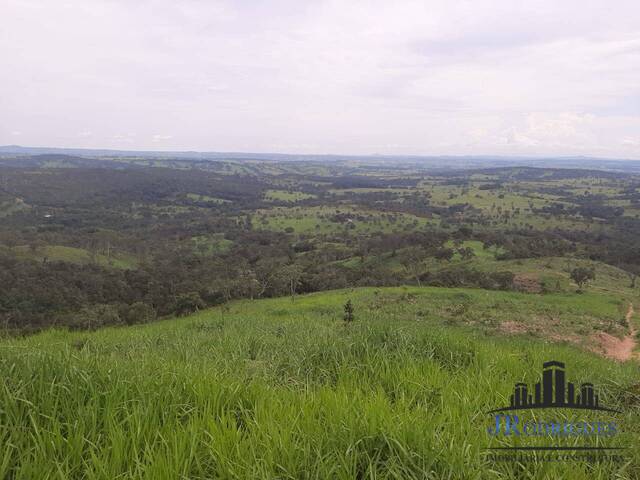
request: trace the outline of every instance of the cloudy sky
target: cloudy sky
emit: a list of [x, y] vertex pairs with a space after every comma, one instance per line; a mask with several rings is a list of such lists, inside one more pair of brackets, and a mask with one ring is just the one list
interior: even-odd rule
[[0, 78], [0, 144], [138, 149], [370, 154], [463, 154], [586, 155], [640, 158], [640, 3], [636, 0], [459, 1], [253, 0], [218, 1], [212, 0], [1, 0], [0, 55], [3, 66]]

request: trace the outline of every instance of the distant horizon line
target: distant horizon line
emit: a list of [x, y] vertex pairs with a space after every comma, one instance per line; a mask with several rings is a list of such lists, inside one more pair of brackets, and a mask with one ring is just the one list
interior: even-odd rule
[[541, 155], [519, 154], [409, 154], [372, 153], [366, 154], [342, 153], [296, 153], [269, 151], [180, 150], [127, 149], [92, 147], [62, 147], [40, 146], [29, 146], [14, 144], [8, 144], [0, 146], [0, 154], [32, 154], [36, 151], [48, 151], [101, 152], [117, 154], [160, 154], [173, 155], [178, 154], [187, 155], [191, 154], [198, 155], [267, 155], [289, 157], [295, 156], [312, 157], [391, 158], [440, 159], [444, 158], [459, 159], [509, 159], [542, 160], [552, 159], [573, 160], [640, 162], [640, 158], [618, 157], [606, 157], [586, 155], [567, 155], [555, 154]]

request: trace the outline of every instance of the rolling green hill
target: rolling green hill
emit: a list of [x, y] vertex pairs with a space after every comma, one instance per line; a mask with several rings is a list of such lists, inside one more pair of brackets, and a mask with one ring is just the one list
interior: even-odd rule
[[[615, 363], [551, 334], [557, 331], [587, 339], [592, 330], [623, 318], [627, 300], [610, 292], [596, 291], [581, 295], [565, 293], [543, 295], [464, 289], [402, 287], [332, 291], [299, 297], [236, 302], [187, 317], [131, 327], [109, 328], [94, 332], [51, 330], [26, 338], [0, 341], [0, 374], [4, 381], [0, 396], [0, 478], [176, 479], [245, 478], [372, 478], [419, 479], [542, 478], [584, 479], [639, 478], [640, 452], [637, 446], [640, 405], [637, 362]], [[540, 458], [527, 465], [491, 461], [486, 448], [502, 445], [486, 434], [492, 418], [486, 411], [507, 403], [515, 381], [538, 382], [542, 363], [551, 359], [565, 362], [574, 382], [592, 381], [601, 391], [601, 401], [624, 411], [614, 416], [621, 432], [612, 442], [625, 448], [622, 462], [545, 462]], [[520, 334], [503, 329], [506, 322], [537, 323], [548, 318], [548, 330]], [[342, 305], [352, 298], [356, 321], [346, 325], [342, 319]], [[557, 411], [555, 419], [569, 418], [572, 413]]]

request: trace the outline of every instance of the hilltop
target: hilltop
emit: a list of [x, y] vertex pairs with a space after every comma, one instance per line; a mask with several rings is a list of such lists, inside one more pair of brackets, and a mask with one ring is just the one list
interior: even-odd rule
[[[572, 345], [538, 335], [499, 332], [504, 322], [527, 322], [541, 315], [554, 316], [570, 332], [582, 318], [617, 320], [623, 305], [602, 293], [542, 295], [469, 289], [401, 287], [334, 291], [290, 298], [235, 302], [187, 317], [131, 327], [109, 328], [94, 332], [47, 331], [24, 339], [7, 339], [0, 342], [0, 372], [6, 385], [0, 392], [4, 420], [0, 435], [7, 448], [0, 463], [0, 477], [9, 477], [174, 478], [489, 478], [485, 472], [494, 472], [492, 478], [520, 478], [520, 466], [510, 463], [497, 464], [488, 459], [485, 448], [496, 445], [486, 434], [488, 409], [507, 403], [514, 381], [537, 382], [542, 363], [552, 358], [566, 363], [573, 380], [594, 382], [602, 392], [602, 402], [625, 411], [615, 419], [623, 427], [617, 442], [626, 445], [637, 428], [638, 389], [636, 364], [614, 362]], [[640, 473], [636, 449], [632, 449], [622, 464], [573, 462], [570, 471], [562, 464], [539, 461], [530, 466], [534, 478], [636, 478]], [[352, 298], [356, 320], [346, 326], [342, 319], [342, 304]]]

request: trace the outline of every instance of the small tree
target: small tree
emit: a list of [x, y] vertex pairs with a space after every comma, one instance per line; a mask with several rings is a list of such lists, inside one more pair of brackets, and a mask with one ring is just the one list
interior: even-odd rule
[[343, 318], [345, 322], [350, 323], [354, 321], [355, 317], [354, 312], [354, 308], [351, 299], [347, 299], [349, 300], [344, 304], [344, 314]]
[[629, 261], [629, 262], [617, 265], [620, 269], [624, 270], [629, 279], [630, 284], [628, 288], [636, 289], [636, 283], [638, 276], [640, 272], [640, 268], [635, 265], [634, 264], [633, 260]]
[[590, 281], [596, 278], [595, 272], [594, 268], [578, 267], [572, 270], [570, 275], [572, 280], [578, 285], [578, 292], [582, 292], [583, 287]]
[[290, 264], [286, 265], [279, 270], [277, 274], [281, 281], [287, 285], [292, 301], [294, 300], [297, 288], [300, 286], [303, 272], [302, 267], [296, 264]]
[[182, 316], [191, 314], [196, 312], [206, 306], [197, 292], [190, 292], [188, 293], [180, 294], [176, 301], [175, 312], [178, 316]]

